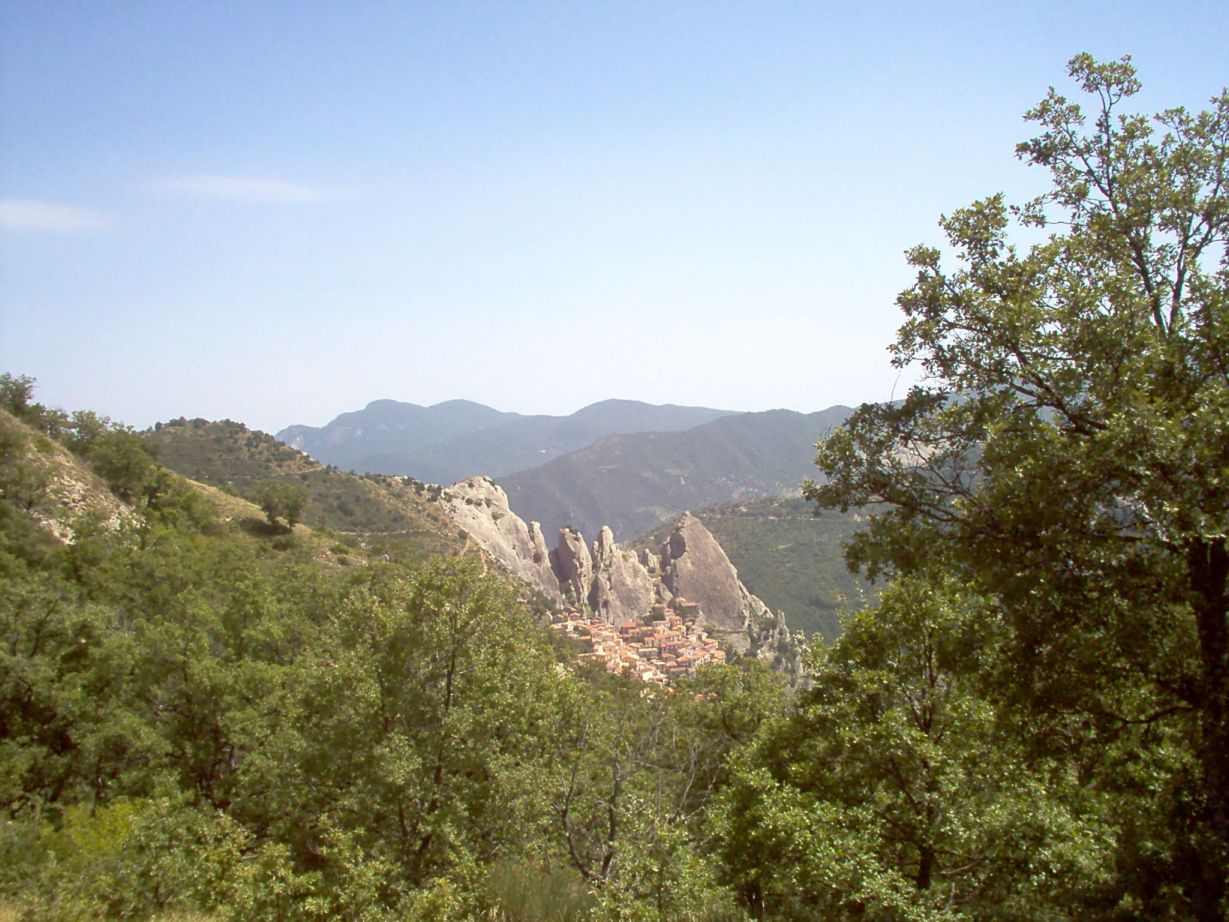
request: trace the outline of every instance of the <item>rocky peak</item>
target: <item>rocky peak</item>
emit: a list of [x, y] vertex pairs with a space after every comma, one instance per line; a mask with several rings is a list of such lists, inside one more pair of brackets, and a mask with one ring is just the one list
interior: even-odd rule
[[689, 601], [699, 604], [707, 622], [719, 631], [741, 631], [745, 627], [747, 611], [746, 597], [750, 596], [739, 581], [737, 572], [716, 540], [700, 520], [685, 512], [672, 533], [665, 541], [660, 553], [662, 581], [674, 596], [685, 596]]
[[798, 652], [782, 616], [774, 614], [741, 583], [736, 570], [718, 542], [698, 518], [686, 512], [660, 548], [635, 551], [618, 547], [610, 527], [603, 527], [591, 547], [577, 529], [561, 527], [556, 548], [548, 552], [539, 523], [525, 523], [510, 510], [506, 493], [487, 477], [473, 477], [440, 491], [440, 501], [454, 520], [492, 559], [560, 603], [592, 612], [612, 624], [639, 619], [656, 603], [682, 598], [698, 606], [706, 628], [732, 649], [774, 660], [788, 671], [797, 672]]
[[555, 550], [551, 552], [551, 561], [555, 575], [564, 598], [578, 607], [586, 607], [593, 576], [592, 555], [581, 533], [573, 528], [565, 527], [560, 529], [558, 544]]
[[619, 548], [609, 527], [603, 526], [593, 546], [593, 580], [587, 597], [590, 609], [609, 622], [617, 624], [640, 617], [657, 601], [662, 600], [660, 581], [656, 579], [632, 551]]
[[439, 501], [450, 516], [484, 552], [501, 564], [511, 573], [555, 598], [560, 597], [560, 587], [551, 565], [551, 556], [538, 523], [527, 524], [510, 510], [506, 493], [488, 477], [471, 477], [439, 492]]

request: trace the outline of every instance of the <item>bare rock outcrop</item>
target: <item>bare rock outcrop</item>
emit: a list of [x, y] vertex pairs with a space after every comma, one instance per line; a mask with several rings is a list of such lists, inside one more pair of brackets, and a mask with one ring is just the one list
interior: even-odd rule
[[588, 595], [589, 608], [610, 623], [618, 624], [641, 617], [656, 601], [663, 600], [659, 591], [660, 583], [637, 557], [634, 551], [619, 548], [609, 527], [604, 526], [592, 548], [593, 577]]
[[742, 631], [746, 625], [748, 599], [752, 598], [739, 581], [736, 571], [718, 542], [701, 522], [689, 513], [685, 513], [663, 545], [660, 553], [662, 581], [674, 596], [683, 596], [690, 601], [699, 604], [707, 622], [714, 629], [725, 632]]
[[506, 492], [487, 477], [472, 477], [440, 491], [439, 501], [450, 516], [483, 551], [517, 577], [540, 589], [553, 599], [560, 599], [560, 587], [551, 564], [551, 556], [538, 523], [527, 524], [510, 511]]
[[489, 557], [557, 602], [591, 612], [615, 625], [643, 617], [655, 603], [681, 598], [696, 606], [707, 630], [732, 650], [774, 662], [780, 669], [798, 675], [799, 652], [781, 614], [775, 614], [743, 585], [723, 548], [698, 518], [685, 513], [660, 548], [635, 551], [617, 546], [611, 529], [605, 526], [591, 546], [575, 528], [560, 528], [557, 546], [548, 552], [539, 524], [524, 522], [510, 510], [505, 492], [488, 478], [477, 476], [440, 491], [438, 501]]
[[791, 638], [782, 615], [774, 613], [740, 581], [735, 568], [715, 538], [699, 519], [685, 512], [671, 534], [663, 543], [660, 554], [661, 582], [674, 595], [700, 606], [709, 631], [739, 652], [765, 653], [767, 658], [775, 657], [778, 650], [790, 646]]
[[553, 571], [565, 600], [579, 608], [586, 607], [593, 576], [593, 562], [589, 548], [580, 532], [573, 528], [565, 527], [560, 529], [558, 545], [550, 555]]

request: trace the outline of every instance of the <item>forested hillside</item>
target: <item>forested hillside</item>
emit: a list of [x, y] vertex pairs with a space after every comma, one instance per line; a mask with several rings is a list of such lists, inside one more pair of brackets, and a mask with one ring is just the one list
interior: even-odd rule
[[736, 900], [701, 857], [711, 849], [708, 814], [724, 778], [727, 755], [785, 702], [785, 681], [755, 662], [716, 669], [691, 682], [692, 694], [646, 693], [643, 685], [574, 669], [574, 658], [517, 599], [518, 589], [488, 573], [474, 554], [415, 566], [376, 562], [299, 526], [267, 523], [256, 505], [184, 480], [154, 461], [147, 438], [89, 413], [63, 414], [30, 401], [30, 381], [5, 376], [2, 439], [0, 650], [0, 911], [31, 919], [168, 918], [191, 911], [232, 919], [407, 919], [616, 917], [629, 905], [671, 915], [734, 913]]
[[681, 432], [650, 432], [611, 436], [533, 469], [496, 479], [507, 492], [514, 512], [528, 520], [541, 522], [544, 533], [554, 534], [560, 526], [571, 525], [586, 534], [596, 534], [604, 524], [610, 526], [618, 540], [629, 540], [680, 513], [743, 498], [794, 492], [813, 469], [814, 444], [853, 411], [840, 406], [810, 414], [781, 410], [727, 416]]

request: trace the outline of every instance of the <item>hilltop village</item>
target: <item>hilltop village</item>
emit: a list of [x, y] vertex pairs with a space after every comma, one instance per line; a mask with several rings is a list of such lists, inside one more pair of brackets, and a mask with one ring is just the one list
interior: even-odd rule
[[617, 627], [596, 617], [586, 617], [574, 610], [561, 610], [552, 617], [552, 628], [577, 642], [581, 649], [579, 661], [599, 663], [610, 673], [627, 675], [644, 682], [661, 684], [693, 674], [698, 667], [711, 663], [724, 663], [726, 656], [716, 640], [705, 632], [699, 606], [679, 596], [666, 603], [657, 603], [638, 621], [630, 619]]

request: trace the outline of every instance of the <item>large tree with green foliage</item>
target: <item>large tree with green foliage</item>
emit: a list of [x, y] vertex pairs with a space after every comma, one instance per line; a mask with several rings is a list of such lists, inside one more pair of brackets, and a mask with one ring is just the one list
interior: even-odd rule
[[982, 666], [995, 652], [983, 643], [987, 611], [982, 600], [942, 576], [906, 578], [886, 590], [875, 607], [845, 616], [843, 634], [831, 645], [818, 640], [810, 651], [810, 683], [787, 718], [767, 723], [752, 747], [735, 756], [732, 783], [722, 792], [719, 824], [726, 869], [748, 905], [770, 919], [908, 919], [912, 920], [1086, 918], [1106, 903], [1105, 891], [1113, 879], [1104, 809], [1109, 796], [1083, 787], [1066, 759], [1038, 757], [1001, 725], [1001, 712], [983, 691]]
[[[1092, 116], [1054, 90], [1026, 116], [1041, 132], [1017, 148], [1019, 157], [1050, 172], [1051, 191], [1014, 209], [994, 195], [942, 219], [956, 268], [931, 246], [909, 251], [917, 282], [898, 298], [906, 319], [892, 348], [897, 366], [919, 365], [926, 375], [899, 405], [864, 406], [820, 448], [818, 464], [829, 480], [806, 491], [824, 508], [886, 504], [850, 548], [850, 561], [870, 573], [942, 571], [954, 575], [990, 605], [998, 652], [991, 666], [1000, 694], [1031, 722], [1027, 737], [1033, 747], [1073, 759], [1089, 783], [1155, 804], [1164, 820], [1152, 825], [1124, 816], [1119, 824], [1117, 866], [1124, 905], [1149, 915], [1168, 910], [1201, 919], [1224, 919], [1229, 865], [1229, 543], [1229, 92], [1223, 91], [1204, 112], [1169, 109], [1151, 118], [1120, 111], [1140, 86], [1128, 58], [1105, 64], [1081, 54], [1070, 63], [1070, 74], [1094, 101]], [[1008, 242], [1012, 221], [1046, 236], [1025, 248]]]
[[762, 722], [783, 712], [788, 688], [783, 676], [754, 661], [734, 665], [712, 665], [667, 691], [624, 678], [593, 674], [565, 713], [553, 807], [567, 857], [596, 894], [600, 918], [649, 920], [735, 918], [734, 896], [717, 883], [712, 855], [715, 835], [709, 806], [728, 781], [729, 755], [750, 742]]

